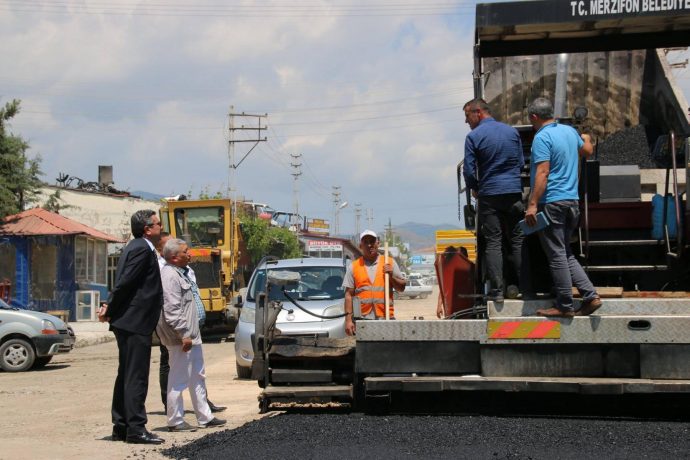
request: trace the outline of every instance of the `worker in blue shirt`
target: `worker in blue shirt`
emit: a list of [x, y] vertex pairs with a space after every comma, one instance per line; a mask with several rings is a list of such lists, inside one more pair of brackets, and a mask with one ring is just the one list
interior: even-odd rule
[[[532, 145], [531, 160], [531, 191], [525, 216], [525, 220], [530, 227], [536, 225], [538, 212], [544, 212], [550, 223], [547, 227], [538, 232], [541, 245], [547, 257], [556, 295], [556, 303], [554, 307], [536, 310], [538, 315], [552, 317], [588, 316], [601, 307], [602, 302], [592, 283], [573, 254], [570, 243], [573, 234], [579, 225], [578, 164], [579, 157], [587, 158], [592, 155], [594, 149], [589, 134], [580, 134], [572, 127], [557, 123], [554, 117], [553, 105], [550, 100], [541, 97], [534, 100], [528, 107], [529, 120], [536, 132]], [[573, 302], [572, 287], [577, 288], [582, 297], [580, 308]]]
[[463, 168], [463, 176], [474, 197], [478, 199], [479, 220], [480, 226], [479, 230], [485, 241], [484, 260], [486, 264], [486, 279], [489, 283], [489, 297], [495, 301], [503, 301], [504, 282], [503, 277], [504, 256], [503, 252], [504, 240], [508, 249], [505, 259], [512, 265], [517, 279], [520, 279], [521, 253], [524, 236], [518, 222], [523, 218], [525, 210], [522, 198], [522, 188], [520, 178], [520, 172], [524, 165], [524, 160], [521, 140], [519, 134], [515, 128], [497, 121], [492, 116], [488, 105], [483, 99], [473, 99], [464, 105], [466, 120], [471, 129], [465, 140], [465, 152]]

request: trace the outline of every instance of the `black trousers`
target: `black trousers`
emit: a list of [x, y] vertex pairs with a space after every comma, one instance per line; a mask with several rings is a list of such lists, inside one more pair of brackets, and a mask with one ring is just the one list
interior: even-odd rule
[[516, 281], [520, 279], [522, 246], [524, 236], [518, 222], [524, 217], [525, 210], [520, 193], [483, 196], [479, 198], [479, 213], [482, 233], [485, 241], [484, 258], [486, 265], [486, 277], [490, 282], [490, 290], [504, 291], [504, 259], [510, 264]]
[[136, 334], [113, 328], [118, 347], [118, 356], [119, 360], [117, 377], [115, 381], [111, 411], [112, 415], [113, 429], [121, 435], [136, 435], [144, 433], [147, 420], [145, 405], [148, 388], [150, 365], [152, 336]]
[[160, 387], [161, 395], [161, 399], [163, 404], [167, 409], [167, 391], [168, 377], [170, 368], [169, 363], [169, 354], [168, 349], [164, 345], [160, 345], [159, 383]]

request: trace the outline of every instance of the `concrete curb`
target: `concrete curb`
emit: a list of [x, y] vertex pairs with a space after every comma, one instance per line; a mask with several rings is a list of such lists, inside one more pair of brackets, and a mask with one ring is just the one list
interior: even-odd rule
[[76, 338], [75, 348], [80, 348], [93, 345], [110, 342], [115, 340], [114, 334], [109, 329], [109, 325], [106, 323], [94, 322], [83, 322], [71, 322], [69, 324], [75, 332]]
[[98, 344], [110, 342], [115, 340], [114, 335], [110, 332], [105, 333], [107, 334], [88, 332], [84, 332], [77, 335], [76, 339], [75, 348], [80, 348]]

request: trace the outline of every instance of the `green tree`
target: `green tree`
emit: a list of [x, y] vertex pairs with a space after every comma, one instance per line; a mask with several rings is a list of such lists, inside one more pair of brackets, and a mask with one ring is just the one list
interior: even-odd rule
[[[224, 197], [223, 192], [220, 190], [216, 191], [215, 194], [211, 194], [208, 186], [205, 186], [200, 192], [198, 198], [198, 199], [203, 200], [216, 199], [220, 199]], [[191, 192], [190, 195], [188, 196], [191, 196]]]
[[400, 254], [400, 257], [398, 261], [399, 264], [404, 271], [408, 271], [411, 265], [410, 252], [407, 246], [400, 236], [393, 231], [389, 220], [389, 224], [386, 230], [385, 234], [384, 241], [388, 241], [389, 246], [393, 246], [397, 248]]
[[264, 256], [269, 255], [275, 256], [282, 259], [287, 258], [299, 257], [301, 253], [297, 236], [292, 232], [285, 228], [273, 227], [265, 220], [254, 217], [246, 213], [242, 213], [240, 217], [242, 234], [248, 250], [252, 264], [256, 265]]
[[38, 192], [41, 185], [39, 177], [42, 173], [40, 169], [41, 157], [37, 156], [33, 159], [26, 157], [26, 152], [29, 148], [29, 144], [20, 137], [11, 133], [8, 129], [8, 122], [19, 113], [20, 101], [15, 99], [7, 103], [0, 110], [0, 218], [20, 212], [24, 209], [25, 204], [32, 201]]

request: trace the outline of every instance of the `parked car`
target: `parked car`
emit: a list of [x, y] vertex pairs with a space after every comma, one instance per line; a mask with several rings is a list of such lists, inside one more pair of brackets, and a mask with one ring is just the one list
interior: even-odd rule
[[0, 368], [8, 372], [18, 372], [46, 366], [55, 354], [69, 352], [73, 349], [76, 339], [74, 332], [67, 324], [57, 317], [45, 313], [15, 308], [0, 299]]
[[304, 218], [298, 214], [292, 213], [291, 212], [275, 211], [271, 216], [270, 221], [271, 225], [279, 227], [286, 228], [293, 232], [297, 232], [304, 227]]
[[[254, 333], [255, 325], [256, 299], [259, 293], [266, 290], [267, 271], [284, 271], [300, 273], [300, 282], [286, 285], [286, 291], [304, 308], [310, 312], [323, 316], [335, 316], [344, 314], [344, 290], [342, 286], [345, 269], [342, 259], [318, 258], [306, 258], [302, 259], [288, 259], [260, 264], [251, 276], [246, 293], [246, 297], [241, 300], [241, 313], [235, 333], [235, 350], [237, 374], [239, 378], [249, 378], [251, 374], [251, 366], [254, 355], [251, 337]], [[337, 338], [345, 338], [344, 317], [329, 319], [316, 318], [294, 306], [279, 288], [270, 288], [269, 299], [282, 302], [283, 309], [278, 316], [276, 324], [282, 335], [299, 336], [313, 336]]]
[[422, 279], [408, 279], [406, 283], [405, 290], [402, 292], [395, 291], [395, 297], [398, 298], [407, 297], [413, 299], [418, 297], [423, 299], [427, 297], [432, 293], [433, 287], [424, 283]]

